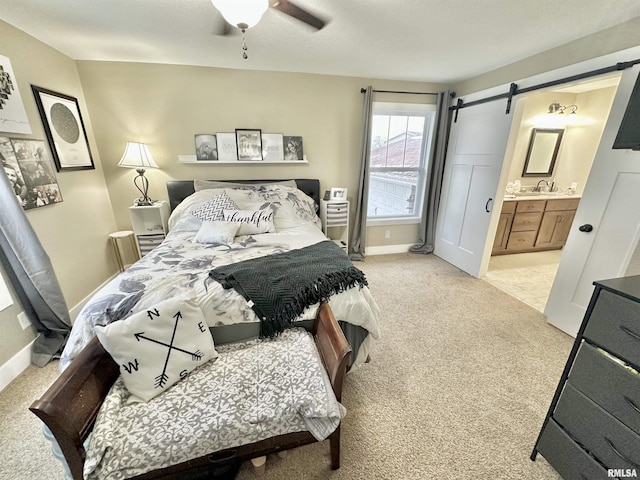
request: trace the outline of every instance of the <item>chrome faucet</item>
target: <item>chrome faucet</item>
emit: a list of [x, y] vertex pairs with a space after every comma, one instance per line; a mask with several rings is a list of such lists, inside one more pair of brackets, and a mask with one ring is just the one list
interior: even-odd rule
[[536, 184], [536, 187], [532, 190], [535, 192], [540, 192], [541, 190], [540, 185], [543, 181], [545, 183], [548, 188], [549, 186], [549, 182], [543, 179]]

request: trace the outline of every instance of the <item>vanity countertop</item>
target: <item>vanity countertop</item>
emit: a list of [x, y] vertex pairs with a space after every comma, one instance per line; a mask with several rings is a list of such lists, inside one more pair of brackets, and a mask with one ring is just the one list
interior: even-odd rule
[[565, 194], [547, 193], [533, 193], [529, 194], [521, 194], [515, 195], [509, 194], [505, 194], [502, 200], [506, 202], [510, 201], [531, 200], [541, 200], [564, 199], [580, 199], [581, 195], [576, 194], [570, 195]]

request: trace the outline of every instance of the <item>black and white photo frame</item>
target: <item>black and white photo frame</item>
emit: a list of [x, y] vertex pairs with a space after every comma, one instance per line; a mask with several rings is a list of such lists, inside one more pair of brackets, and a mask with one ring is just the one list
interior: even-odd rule
[[57, 171], [95, 169], [95, 167], [90, 150], [87, 136], [78, 103], [76, 98], [33, 85], [31, 86]]
[[196, 160], [199, 161], [218, 161], [218, 155], [217, 138], [215, 134], [195, 134]]
[[263, 161], [262, 152], [262, 133], [260, 129], [236, 129], [236, 138], [238, 161]]

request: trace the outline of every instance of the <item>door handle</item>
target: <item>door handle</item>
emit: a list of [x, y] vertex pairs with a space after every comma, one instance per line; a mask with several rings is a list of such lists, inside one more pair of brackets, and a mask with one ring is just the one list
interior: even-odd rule
[[493, 199], [492, 198], [488, 198], [488, 199], [485, 205], [485, 211], [488, 213], [490, 213], [490, 211], [488, 207], [489, 207], [489, 203], [493, 201]]
[[584, 224], [579, 227], [579, 231], [584, 232], [590, 232], [593, 230], [593, 226], [590, 224]]

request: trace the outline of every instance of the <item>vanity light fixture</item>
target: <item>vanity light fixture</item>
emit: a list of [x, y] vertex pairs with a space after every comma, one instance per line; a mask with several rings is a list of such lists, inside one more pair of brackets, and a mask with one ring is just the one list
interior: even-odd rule
[[148, 195], [148, 190], [149, 184], [148, 179], [144, 176], [145, 168], [159, 168], [152, 156], [146, 144], [134, 142], [127, 142], [125, 151], [118, 165], [119, 167], [135, 168], [138, 174], [134, 179], [134, 184], [140, 192], [142, 196], [134, 201], [136, 206], [150, 206], [154, 203]]
[[554, 102], [549, 105], [548, 113], [552, 114], [555, 113], [560, 114], [564, 114], [565, 110], [569, 110], [568, 114], [576, 114], [578, 107], [576, 104], [566, 106], [561, 104], [557, 102]]

